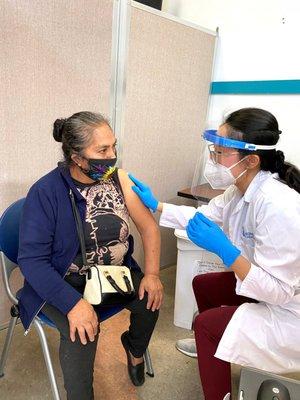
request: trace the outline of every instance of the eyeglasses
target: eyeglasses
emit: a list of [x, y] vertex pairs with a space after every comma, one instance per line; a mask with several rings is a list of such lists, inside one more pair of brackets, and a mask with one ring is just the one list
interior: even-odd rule
[[220, 156], [224, 157], [228, 157], [232, 155], [239, 154], [239, 152], [224, 153], [220, 151], [215, 150], [215, 145], [213, 144], [209, 144], [208, 147], [210, 155], [210, 157], [214, 164], [217, 164], [218, 162], [218, 157]]

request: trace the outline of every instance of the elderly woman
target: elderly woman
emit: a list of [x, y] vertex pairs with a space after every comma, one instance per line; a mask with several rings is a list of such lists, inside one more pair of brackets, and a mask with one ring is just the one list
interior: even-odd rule
[[[85, 274], [71, 202], [70, 193], [73, 195], [83, 223], [87, 259], [89, 264], [124, 265], [131, 267], [133, 283], [137, 295], [125, 307], [131, 311], [129, 330], [123, 333], [121, 337], [122, 343], [127, 355], [129, 376], [135, 386], [144, 384], [144, 370], [143, 355], [148, 345], [157, 320], [163, 296], [163, 289], [159, 277], [160, 237], [159, 230], [151, 214], [131, 189], [132, 183], [125, 171], [116, 168], [116, 139], [108, 122], [102, 115], [89, 112], [79, 112], [66, 119], [55, 120], [53, 133], [54, 139], [62, 144], [65, 161], [52, 171], [37, 181], [31, 188], [26, 199], [20, 229], [19, 265], [25, 278], [25, 282], [20, 301], [20, 310], [22, 322], [27, 332], [34, 317], [41, 311], [55, 323], [60, 332], [60, 343], [59, 354], [68, 400], [93, 400], [93, 369], [99, 330], [99, 307], [90, 305], [83, 297], [85, 285]], [[135, 224], [142, 238], [145, 256], [144, 275], [132, 257], [133, 245], [129, 227], [130, 216]]]

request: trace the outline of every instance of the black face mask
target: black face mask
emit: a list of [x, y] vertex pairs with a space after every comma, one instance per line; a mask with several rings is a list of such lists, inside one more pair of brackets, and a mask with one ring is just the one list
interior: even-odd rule
[[89, 165], [89, 169], [87, 170], [80, 167], [80, 168], [84, 174], [88, 176], [91, 180], [97, 181], [109, 179], [109, 178], [116, 169], [115, 165], [117, 161], [117, 156], [116, 158], [110, 159], [85, 159], [87, 160]]

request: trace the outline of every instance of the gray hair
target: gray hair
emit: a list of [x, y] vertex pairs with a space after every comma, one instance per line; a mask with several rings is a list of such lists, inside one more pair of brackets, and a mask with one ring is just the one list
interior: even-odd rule
[[85, 111], [74, 113], [71, 117], [64, 119], [59, 119], [55, 120], [53, 130], [53, 137], [58, 142], [62, 142], [62, 148], [66, 164], [69, 165], [72, 163], [71, 155], [75, 153], [81, 155], [82, 155], [84, 149], [88, 146], [91, 141], [92, 135], [95, 129], [96, 128], [102, 125], [107, 125], [111, 127], [108, 119], [101, 114]]

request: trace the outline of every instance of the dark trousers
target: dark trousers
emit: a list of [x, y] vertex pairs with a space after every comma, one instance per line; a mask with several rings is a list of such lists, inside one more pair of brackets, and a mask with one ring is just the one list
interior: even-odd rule
[[[67, 317], [54, 307], [48, 304], [43, 307], [42, 312], [54, 322], [60, 333], [60, 339], [59, 356], [64, 378], [64, 385], [67, 392], [67, 396], [68, 400], [91, 400], [94, 398], [93, 389], [93, 379], [94, 363], [98, 339], [98, 334], [93, 342], [88, 341], [86, 345], [81, 344], [79, 337], [77, 333], [75, 342], [70, 341], [69, 326]], [[136, 298], [125, 306], [131, 313], [128, 340], [131, 352], [136, 357], [142, 357], [147, 348], [159, 314], [158, 310], [154, 312], [146, 309], [147, 301], [147, 292], [142, 300], [138, 299], [138, 291], [141, 280], [143, 276], [142, 272], [132, 271], [133, 284], [136, 292]], [[66, 276], [66, 280], [81, 293], [83, 293], [85, 284], [85, 277], [73, 274], [70, 276]], [[94, 306], [100, 322], [101, 317], [101, 313], [98, 306]]]
[[194, 322], [194, 327], [197, 350], [199, 371], [205, 400], [222, 400], [227, 393], [231, 391], [231, 370], [230, 363], [214, 357], [217, 347], [228, 324], [238, 306], [246, 302], [256, 302], [255, 300], [242, 296], [236, 295], [235, 290], [236, 280], [233, 272], [222, 272], [220, 273], [210, 273], [196, 276], [193, 281], [193, 288], [198, 307], [199, 313]]

